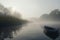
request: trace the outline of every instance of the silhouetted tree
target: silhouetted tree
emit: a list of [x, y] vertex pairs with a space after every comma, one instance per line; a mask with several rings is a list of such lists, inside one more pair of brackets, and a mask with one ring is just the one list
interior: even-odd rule
[[44, 14], [39, 18], [43, 20], [54, 21], [60, 21], [60, 10], [58, 9], [56, 9], [52, 11], [48, 14]]
[[[8, 8], [3, 7], [5, 6], [0, 5], [0, 40], [4, 40], [4, 38], [9, 38], [7, 37], [12, 38], [13, 38], [13, 32], [14, 32], [20, 29], [21, 28], [23, 24], [27, 23], [27, 20], [23, 20], [20, 16], [20, 13], [19, 15], [17, 11], [16, 15], [15, 12], [12, 16], [11, 13], [8, 9]], [[2, 9], [2, 10], [1, 11], [1, 9]]]

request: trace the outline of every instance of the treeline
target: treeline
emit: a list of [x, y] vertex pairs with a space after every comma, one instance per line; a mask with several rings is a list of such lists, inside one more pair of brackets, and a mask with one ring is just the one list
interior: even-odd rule
[[8, 37], [12, 38], [14, 36], [12, 35], [14, 31], [15, 32], [15, 34], [18, 29], [19, 31], [22, 26], [23, 25], [27, 23], [29, 21], [22, 19], [22, 18], [20, 13], [16, 11], [13, 12], [11, 9], [7, 8], [4, 6], [0, 4], [0, 40], [4, 40], [3, 39]]
[[48, 21], [60, 21], [60, 10], [58, 9], [56, 9], [47, 14], [43, 14], [40, 18], [41, 20]]

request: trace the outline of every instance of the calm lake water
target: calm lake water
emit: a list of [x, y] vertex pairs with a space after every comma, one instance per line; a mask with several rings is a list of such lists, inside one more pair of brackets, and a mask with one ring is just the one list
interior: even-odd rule
[[[17, 33], [20, 34], [16, 37], [12, 39], [15, 40], [52, 40], [50, 38], [46, 36], [43, 32], [43, 29], [44, 25], [50, 26], [54, 28], [59, 29], [60, 32], [60, 24], [58, 23], [59, 24], [55, 23], [43, 23], [45, 24], [38, 22], [40, 21], [33, 21], [22, 27], [22, 29], [20, 30], [21, 31]], [[60, 40], [59, 37], [60, 39], [60, 35], [56, 40]]]

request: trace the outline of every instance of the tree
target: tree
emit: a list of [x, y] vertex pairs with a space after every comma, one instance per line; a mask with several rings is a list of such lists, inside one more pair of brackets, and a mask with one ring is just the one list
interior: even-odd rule
[[44, 14], [39, 18], [43, 20], [54, 21], [60, 21], [60, 13], [59, 9], [56, 9], [52, 11], [48, 14]]
[[11, 16], [11, 12], [7, 9], [9, 8], [1, 7], [1, 4], [0, 7], [1, 8], [5, 8], [1, 10], [0, 8], [0, 39], [0, 40], [4, 40], [4, 38], [13, 38], [13, 32], [15, 32], [21, 28], [23, 24], [26, 24], [27, 22], [27, 20], [22, 20], [24, 19], [20, 18], [20, 14], [19, 16], [18, 11], [16, 14], [12, 15]]

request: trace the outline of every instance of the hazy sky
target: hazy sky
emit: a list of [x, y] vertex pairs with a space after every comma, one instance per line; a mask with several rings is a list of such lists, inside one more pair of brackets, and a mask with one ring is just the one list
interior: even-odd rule
[[51, 10], [58, 9], [56, 8], [60, 9], [60, 0], [0, 0], [0, 3], [7, 7], [12, 7], [16, 9], [21, 13], [23, 18], [38, 17], [41, 17], [39, 16], [45, 13], [49, 13]]

